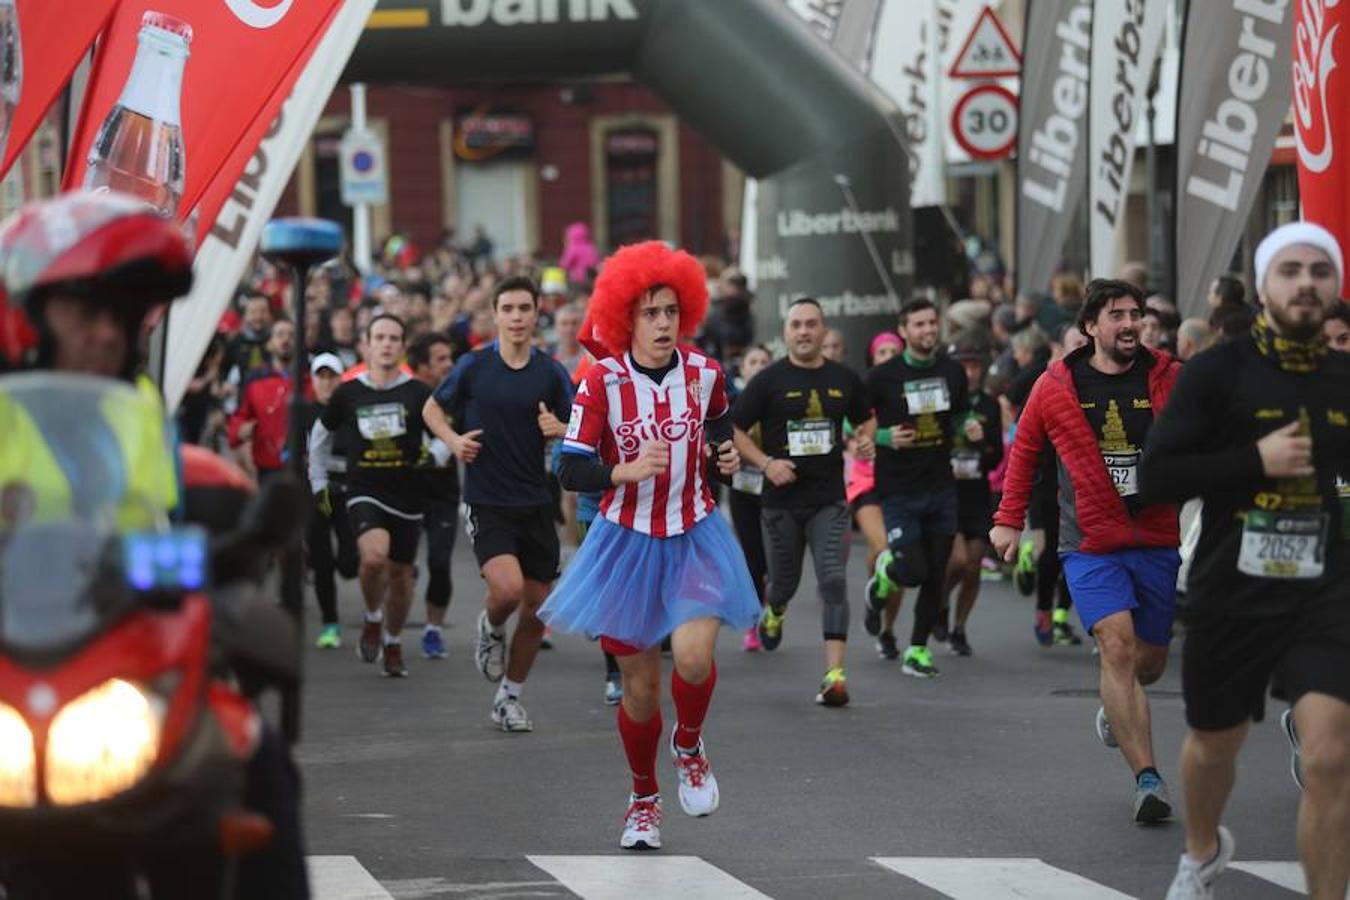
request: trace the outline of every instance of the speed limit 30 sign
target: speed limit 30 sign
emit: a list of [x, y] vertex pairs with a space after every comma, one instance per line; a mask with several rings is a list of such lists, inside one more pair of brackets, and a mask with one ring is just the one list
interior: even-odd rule
[[1003, 159], [1011, 153], [1016, 143], [1018, 106], [1016, 95], [998, 84], [987, 83], [975, 86], [962, 96], [954, 108], [951, 125], [956, 142], [973, 158], [985, 160]]

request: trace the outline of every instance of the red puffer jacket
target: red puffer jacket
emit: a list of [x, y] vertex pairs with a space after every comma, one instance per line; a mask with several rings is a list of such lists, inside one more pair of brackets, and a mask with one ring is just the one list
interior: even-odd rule
[[[1169, 504], [1146, 505], [1137, 517], [1132, 518], [1113, 484], [1101, 455], [1096, 437], [1082, 410], [1070, 368], [1080, 357], [1092, 353], [1090, 344], [1056, 362], [1037, 380], [1019, 420], [1005, 478], [1002, 500], [994, 518], [995, 524], [1022, 529], [1039, 458], [1048, 439], [1058, 455], [1061, 477], [1070, 480], [1067, 486], [1061, 481], [1061, 534], [1080, 551], [1099, 555], [1134, 547], [1176, 547], [1180, 544], [1177, 508]], [[1181, 364], [1165, 352], [1145, 350], [1150, 398], [1155, 419], [1161, 414], [1179, 375]]]

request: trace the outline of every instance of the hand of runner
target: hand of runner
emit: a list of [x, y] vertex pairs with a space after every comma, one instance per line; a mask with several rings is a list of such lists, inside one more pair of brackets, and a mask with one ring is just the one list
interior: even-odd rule
[[613, 468], [612, 479], [615, 483], [637, 483], [664, 473], [668, 470], [670, 458], [670, 449], [668, 444], [662, 440], [643, 444], [636, 459], [631, 462], [617, 465]]
[[315, 509], [326, 518], [331, 517], [333, 509], [331, 493], [330, 488], [326, 486], [313, 494]]
[[545, 438], [551, 439], [562, 437], [566, 431], [566, 427], [548, 408], [544, 402], [540, 400], [539, 405], [538, 425]]
[[773, 458], [765, 466], [764, 473], [774, 486], [781, 487], [796, 480], [795, 464], [788, 460]]
[[717, 446], [717, 461], [719, 472], [724, 476], [730, 476], [739, 471], [741, 462], [739, 453], [731, 440], [726, 440]]
[[892, 449], [899, 449], [912, 447], [917, 436], [917, 430], [911, 425], [906, 424], [893, 427], [890, 431]]
[[973, 443], [978, 443], [984, 439], [984, 430], [982, 425], [976, 417], [972, 416], [966, 419], [963, 427], [965, 436], [967, 440]]
[[876, 445], [874, 440], [869, 437], [858, 436], [854, 441], [854, 445], [853, 452], [855, 457], [860, 460], [871, 460], [875, 458]]
[[1315, 474], [1312, 458], [1312, 438], [1296, 435], [1300, 423], [1295, 421], [1271, 432], [1256, 443], [1265, 476], [1273, 478], [1306, 477]]
[[455, 457], [467, 465], [473, 462], [481, 450], [482, 445], [477, 439], [482, 433], [482, 429], [475, 429], [458, 436], [451, 449]]
[[991, 529], [989, 536], [991, 544], [998, 558], [1010, 563], [1016, 559], [1019, 546], [1020, 531], [1009, 526], [997, 525]]

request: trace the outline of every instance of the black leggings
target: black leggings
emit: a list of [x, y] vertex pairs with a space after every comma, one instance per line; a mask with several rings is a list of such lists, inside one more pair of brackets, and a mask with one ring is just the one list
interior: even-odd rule
[[1058, 550], [1060, 523], [1058, 509], [1044, 511], [1038, 518], [1045, 534], [1045, 543], [1037, 562], [1037, 599], [1036, 610], [1049, 612], [1052, 608], [1067, 609], [1071, 607], [1072, 601], [1063, 572]]
[[734, 528], [742, 548], [749, 572], [758, 594], [761, 605], [765, 602], [767, 579], [767, 559], [761, 522], [762, 508], [760, 496], [733, 489], [730, 493], [730, 510]]
[[426, 603], [430, 606], [448, 608], [452, 597], [451, 560], [456, 538], [458, 519], [459, 499], [425, 499], [423, 525], [427, 538], [427, 554], [428, 579], [425, 596]]
[[946, 596], [947, 568], [954, 542], [954, 534], [925, 534], [921, 542], [929, 568], [927, 576], [920, 587], [914, 610], [914, 624], [911, 639], [911, 646], [926, 646], [941, 606]]
[[320, 608], [323, 625], [338, 624], [337, 599], [335, 573], [349, 580], [357, 576], [359, 559], [355, 537], [351, 529], [343, 492], [335, 490], [331, 492], [332, 502], [332, 513], [326, 516], [316, 510], [312, 511], [307, 524], [305, 545], [308, 565], [314, 574], [315, 593]]

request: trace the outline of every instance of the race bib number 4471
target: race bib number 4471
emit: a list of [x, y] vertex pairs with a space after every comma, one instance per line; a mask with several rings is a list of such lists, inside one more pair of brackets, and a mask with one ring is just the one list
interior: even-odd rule
[[1238, 565], [1239, 571], [1250, 576], [1283, 579], [1312, 579], [1320, 577], [1324, 572], [1329, 516], [1324, 513], [1278, 513], [1261, 510], [1247, 511], [1241, 538]]

